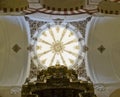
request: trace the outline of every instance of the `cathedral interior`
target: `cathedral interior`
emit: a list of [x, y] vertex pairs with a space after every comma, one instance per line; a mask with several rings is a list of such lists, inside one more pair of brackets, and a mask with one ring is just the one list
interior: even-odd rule
[[120, 97], [120, 32], [120, 0], [0, 0], [0, 97]]

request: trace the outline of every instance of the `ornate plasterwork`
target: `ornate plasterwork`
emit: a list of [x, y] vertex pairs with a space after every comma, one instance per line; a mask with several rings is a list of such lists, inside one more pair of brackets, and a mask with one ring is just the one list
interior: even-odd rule
[[15, 53], [20, 52], [18, 51], [22, 48], [17, 44], [15, 44], [12, 48]]
[[78, 76], [80, 79], [85, 78], [85, 80], [86, 80], [90, 81], [89, 77], [87, 75], [85, 67], [85, 61], [83, 59], [83, 61], [77, 69], [77, 72]]
[[81, 33], [84, 38], [85, 38], [85, 32], [87, 23], [91, 20], [91, 17], [88, 17], [84, 20], [80, 21], [70, 22], [70, 24], [71, 24], [77, 28], [76, 30], [77, 30]]
[[[72, 25], [76, 28], [78, 28], [73, 30], [76, 32], [80, 32], [82, 35], [83, 36], [78, 39], [79, 42], [84, 41], [85, 37], [85, 31], [87, 23], [90, 21], [91, 17], [90, 17], [86, 18], [86, 19], [82, 21], [70, 22], [66, 24], [66, 28], [70, 27], [68, 26], [70, 25]], [[28, 20], [30, 25], [31, 31], [30, 29], [31, 33], [31, 38], [35, 41], [37, 41], [37, 37], [34, 37], [35, 32], [39, 29], [41, 30], [40, 28], [44, 25], [48, 25], [48, 29], [50, 25], [46, 22], [33, 20], [27, 19], [27, 22]], [[83, 77], [88, 80], [90, 79], [88, 78], [86, 73], [85, 64], [83, 60], [82, 64], [78, 61], [74, 64], [76, 64], [76, 66], [72, 68], [78, 68], [76, 69], [79, 75], [79, 77]], [[38, 69], [42, 68], [44, 67], [39, 67], [38, 65], [38, 67], [32, 62], [31, 61], [31, 66], [30, 75], [28, 79], [29, 82], [29, 79], [33, 79], [35, 76], [36, 78], [36, 76]], [[84, 45], [83, 48], [83, 52], [85, 53], [88, 49], [88, 47]], [[56, 23], [54, 24], [59, 24], [59, 25], [63, 23], [56, 20], [58, 19], [54, 20], [52, 20]], [[62, 50], [64, 48], [60, 43], [57, 43], [61, 45], [58, 46], [61, 48], [62, 46]], [[80, 54], [78, 57], [78, 60], [81, 59], [82, 57]], [[37, 59], [37, 56], [34, 56], [34, 59]], [[57, 53], [59, 51], [61, 51], [61, 49], [59, 49], [58, 51], [57, 49]], [[55, 44], [54, 43], [53, 48], [55, 48]], [[54, 49], [55, 53], [56, 51], [56, 49]], [[60, 29], [55, 29], [58, 30]]]
[[42, 26], [48, 22], [43, 21], [39, 21], [30, 19], [29, 17], [25, 17], [26, 21], [30, 22], [29, 23], [31, 35], [32, 38], [37, 29], [41, 27]]
[[31, 66], [30, 71], [30, 75], [28, 80], [31, 79], [32, 79], [37, 76], [38, 68], [36, 65], [35, 66], [32, 60], [31, 61]]
[[104, 52], [106, 48], [102, 45], [101, 45], [96, 49], [102, 54]]
[[[61, 25], [55, 25], [51, 24], [50, 27], [46, 26], [46, 28], [40, 31], [38, 31], [38, 35], [36, 32], [37, 40], [35, 44], [34, 43], [34, 48], [36, 56], [38, 57], [39, 63], [36, 64], [45, 66], [46, 67], [52, 66], [56, 64], [57, 60], [60, 64], [70, 67], [73, 66], [79, 54], [80, 52], [81, 54], [82, 47], [78, 40], [78, 36], [79, 37], [81, 36], [76, 35], [72, 29], [69, 28], [71, 27], [66, 28], [65, 26]], [[49, 57], [50, 56], [52, 57]]]
[[[10, 94], [13, 95], [17, 95], [15, 94], [21, 93], [21, 87], [19, 87], [15, 86], [17, 87], [12, 87], [10, 90]], [[1, 95], [0, 97], [2, 97]]]

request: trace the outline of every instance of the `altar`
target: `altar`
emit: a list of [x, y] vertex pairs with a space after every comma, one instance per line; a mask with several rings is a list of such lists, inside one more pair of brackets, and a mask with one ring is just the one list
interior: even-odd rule
[[22, 87], [21, 97], [96, 97], [96, 96], [94, 92], [93, 83], [91, 82], [86, 81], [78, 80], [77, 74], [74, 69], [69, 69], [66, 67], [62, 65], [57, 64], [56, 66], [51, 66], [47, 68], [49, 69], [45, 70], [42, 70], [38, 72], [37, 79], [36, 81], [32, 82], [25, 83]]

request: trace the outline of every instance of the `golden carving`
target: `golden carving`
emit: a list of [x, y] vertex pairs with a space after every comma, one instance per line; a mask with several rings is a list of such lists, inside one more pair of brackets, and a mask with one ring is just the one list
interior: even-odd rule
[[52, 28], [49, 29], [50, 34], [52, 37], [52, 38], [54, 41], [55, 43], [56, 40], [53, 33]]
[[52, 66], [52, 64], [55, 58], [56, 54], [55, 52], [50, 62], [50, 65], [48, 66]]
[[45, 64], [46, 63], [46, 59], [42, 60], [41, 59], [41, 64]]
[[42, 35], [44, 35], [46, 37], [47, 36], [46, 32], [43, 32]]
[[74, 60], [70, 59], [69, 60], [72, 65], [74, 64]]
[[76, 47], [74, 48], [79, 50], [80, 48], [80, 46], [76, 45], [78, 46], [74, 46]]
[[[69, 57], [71, 56], [78, 57], [78, 54], [77, 54], [79, 50], [80, 49], [77, 49], [79, 47], [78, 40], [74, 37], [70, 37], [72, 38], [70, 41], [69, 35], [74, 35], [74, 33], [70, 30], [66, 28], [68, 27], [60, 27], [60, 25], [56, 25], [55, 27], [48, 26], [50, 27], [46, 30], [45, 29], [41, 35], [43, 36], [43, 37], [39, 37], [38, 39], [38, 43], [36, 47], [37, 53], [40, 63], [42, 63], [41, 60], [45, 59], [46, 56], [46, 59], [48, 63], [48, 64], [45, 62], [44, 62], [46, 66], [50, 66], [54, 65], [54, 62], [55, 64], [57, 60], [63, 63], [60, 64], [65, 64], [63, 65], [67, 66], [67, 62], [71, 61], [70, 62], [72, 66], [73, 62], [68, 59], [70, 59]], [[47, 53], [49, 57], [49, 54], [51, 58], [49, 59], [48, 60], [46, 55]], [[67, 59], [65, 55], [66, 54], [67, 51], [67, 57], [68, 55]], [[61, 32], [62, 33], [57, 33], [57, 32]], [[73, 50], [75, 49], [75, 53]], [[45, 39], [44, 36], [45, 36], [46, 36]], [[75, 47], [75, 45], [76, 46], [76, 50]], [[68, 49], [71, 48], [73, 49]], [[78, 47], [77, 46], [78, 44]]]
[[58, 25], [56, 28], [57, 33], [58, 32], [59, 32], [60, 29]]
[[63, 38], [67, 31], [67, 30], [68, 29], [64, 28], [62, 35], [60, 39], [61, 42]]
[[77, 42], [77, 39], [73, 39], [75, 40], [67, 41], [69, 42], [65, 43], [63, 44], [66, 45], [76, 42]]
[[38, 54], [38, 57], [40, 57], [52, 51], [50, 50], [48, 50], [40, 54]]
[[67, 65], [61, 53], [60, 54], [61, 58], [65, 66], [67, 66]]
[[36, 50], [40, 50], [41, 48], [41, 46], [36, 46]]
[[76, 57], [79, 55], [75, 53], [67, 50], [63, 50], [66, 52]]
[[69, 37], [73, 36], [73, 32], [70, 32]]
[[44, 40], [40, 39], [39, 42], [41, 42], [47, 44], [51, 46], [52, 45], [48, 42]]
[[62, 42], [58, 41], [57, 41], [54, 43], [53, 44], [51, 47], [51, 50], [55, 53], [59, 54], [59, 53], [63, 52], [64, 48], [64, 46]]
[[82, 97], [96, 97], [95, 92], [94, 94], [94, 90], [93, 83], [86, 81], [78, 80], [77, 74], [75, 70], [71, 69], [69, 69], [65, 66], [58, 64], [54, 65], [56, 66], [51, 66], [46, 69], [48, 70], [42, 70], [38, 72], [37, 76], [37, 80], [33, 81], [35, 82], [30, 82], [28, 81], [22, 86], [21, 97], [52, 97], [54, 95], [57, 97], [79, 97], [79, 94]]

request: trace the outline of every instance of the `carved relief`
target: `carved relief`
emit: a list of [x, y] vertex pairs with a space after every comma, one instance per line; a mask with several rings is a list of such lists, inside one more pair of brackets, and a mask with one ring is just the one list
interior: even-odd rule
[[31, 61], [30, 67], [31, 65], [30, 70], [29, 78], [25, 81], [30, 81], [32, 79], [37, 77], [38, 67], [35, 65], [34, 64], [32, 60]]
[[74, 97], [79, 97], [79, 94], [81, 94], [81, 96], [80, 97], [96, 97], [96, 96], [94, 92], [93, 83], [86, 81], [80, 80], [77, 78], [77, 74], [75, 70], [71, 69], [69, 69], [65, 66], [58, 64], [54, 65], [56, 66], [52, 66], [48, 67], [48, 69], [40, 71], [39, 72], [37, 76], [37, 79], [33, 82], [28, 82], [28, 83], [23, 85], [22, 88], [21, 97], [37, 97], [35, 96], [40, 97], [73, 97], [74, 94]]
[[91, 20], [91, 17], [86, 18], [85, 20], [76, 22], [70, 22], [70, 24], [71, 24], [77, 28], [80, 33], [81, 33], [84, 38], [85, 38], [85, 31], [87, 23]]
[[48, 22], [41, 21], [33, 20], [28, 17], [25, 17], [26, 21], [30, 22], [29, 23], [31, 35], [32, 38], [37, 29], [47, 23]]
[[[87, 17], [89, 18], [84, 19], [86, 20], [74, 22], [70, 22], [70, 24], [76, 27], [78, 31], [82, 34], [83, 38], [79, 39], [79, 41], [80, 41], [84, 40], [85, 36], [85, 31], [87, 23], [91, 20], [91, 17]], [[33, 37], [33, 35], [38, 28], [47, 23], [47, 22], [40, 21], [32, 20], [28, 18], [25, 19], [29, 22], [31, 34], [31, 36], [33, 40], [37, 40], [37, 38], [35, 37]], [[77, 63], [75, 64], [79, 64], [76, 66], [79, 66], [77, 70], [78, 75], [79, 77], [83, 77], [87, 80], [89, 80], [88, 76], [87, 76], [85, 67], [85, 63], [83, 60], [82, 64]], [[37, 74], [39, 69], [39, 67], [38, 67], [31, 61], [30, 75], [28, 79], [26, 80], [28, 81], [34, 78], [37, 78]], [[59, 19], [55, 19], [57, 20], [54, 20], [56, 24], [62, 24], [60, 23], [64, 20]], [[86, 52], [88, 49], [88, 48], [86, 45], [83, 50]], [[27, 49], [31, 51], [33, 49], [31, 47], [27, 47], [29, 48]], [[43, 80], [43, 76], [39, 79]], [[59, 31], [59, 29], [57, 28], [55, 29]], [[67, 27], [68, 26], [70, 25], [66, 25], [66, 29]], [[36, 58], [36, 57], [37, 56], [33, 57]], [[72, 60], [69, 61], [72, 62]], [[48, 27], [49, 29], [49, 24]], [[81, 55], [80, 57], [82, 57]]]
[[16, 53], [22, 48], [17, 44], [15, 44], [12, 48], [15, 53], [16, 51]]
[[88, 79], [88, 78], [85, 67], [85, 61], [83, 59], [82, 65], [81, 63], [77, 70], [78, 77], [81, 78], [81, 77], [86, 79], [87, 81]]

